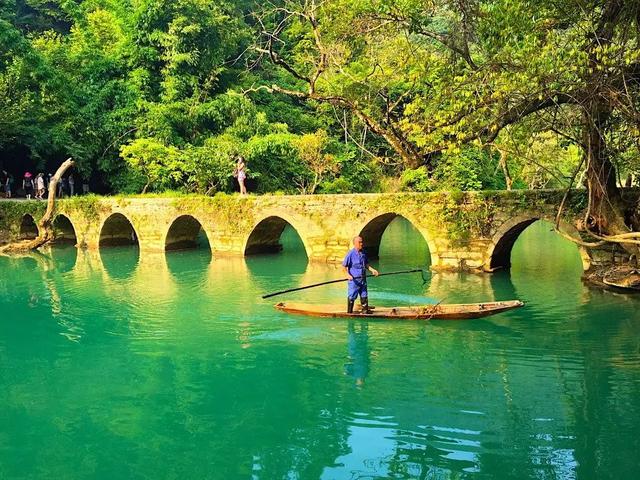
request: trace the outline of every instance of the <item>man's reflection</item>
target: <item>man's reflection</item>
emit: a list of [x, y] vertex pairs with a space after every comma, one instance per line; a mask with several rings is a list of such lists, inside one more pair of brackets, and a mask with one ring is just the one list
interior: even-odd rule
[[369, 372], [370, 364], [370, 351], [368, 343], [368, 322], [359, 322], [359, 329], [357, 329], [354, 320], [348, 323], [348, 356], [349, 360], [345, 367], [345, 373], [355, 379], [355, 385], [359, 387], [363, 387], [365, 379]]

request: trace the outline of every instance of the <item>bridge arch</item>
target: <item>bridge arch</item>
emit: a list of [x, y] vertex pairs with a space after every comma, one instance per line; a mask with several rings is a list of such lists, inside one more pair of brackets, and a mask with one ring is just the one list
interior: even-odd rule
[[190, 249], [195, 249], [199, 247], [199, 237], [203, 234], [210, 245], [210, 235], [206, 230], [201, 222], [195, 217], [189, 214], [179, 216], [173, 220], [165, 235], [164, 242], [165, 251], [170, 251]]
[[37, 238], [39, 234], [39, 229], [35, 221], [33, 216], [29, 214], [24, 214], [21, 219], [19, 234], [20, 239], [31, 240]]
[[274, 214], [264, 218], [254, 225], [244, 245], [243, 251], [245, 256], [254, 254], [265, 253], [279, 253], [282, 249], [280, 238], [285, 228], [289, 226], [295, 230], [304, 246], [307, 258], [311, 258], [311, 252], [304, 230], [301, 229], [299, 223], [285, 216], [278, 214]]
[[52, 224], [54, 235], [54, 244], [71, 244], [76, 245], [78, 241], [77, 239], [76, 230], [70, 218], [66, 215], [62, 214], [57, 214]]
[[[521, 215], [513, 218], [504, 223], [493, 236], [489, 247], [486, 256], [485, 268], [492, 271], [496, 269], [508, 269], [511, 265], [511, 252], [516, 241], [522, 232], [533, 223], [539, 220], [544, 220], [553, 224], [555, 223], [555, 219], [542, 216], [537, 216]], [[577, 229], [572, 225], [565, 221], [560, 221], [559, 226], [560, 231], [574, 238], [579, 239], [580, 235]], [[576, 244], [581, 258], [583, 270], [585, 271], [589, 269], [591, 264], [591, 258], [586, 248]]]
[[382, 236], [391, 222], [397, 218], [402, 218], [408, 222], [418, 231], [425, 241], [428, 247], [432, 265], [437, 265], [437, 252], [436, 247], [428, 231], [421, 227], [420, 223], [409, 215], [395, 212], [385, 212], [387, 213], [378, 214], [368, 219], [357, 229], [356, 234], [362, 237], [365, 245], [365, 250], [370, 258], [378, 258]]
[[124, 215], [120, 213], [113, 213], [105, 219], [100, 228], [99, 243], [99, 247], [110, 246], [139, 245], [139, 237], [131, 221]]

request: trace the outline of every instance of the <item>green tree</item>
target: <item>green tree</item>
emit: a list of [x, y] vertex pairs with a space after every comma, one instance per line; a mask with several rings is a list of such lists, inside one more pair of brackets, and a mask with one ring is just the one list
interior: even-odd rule
[[229, 192], [232, 188], [231, 183], [235, 157], [238, 153], [239, 139], [227, 134], [209, 138], [201, 147], [188, 146], [183, 153], [189, 174], [187, 186], [189, 190], [209, 195], [217, 191]]
[[326, 151], [329, 140], [327, 132], [323, 130], [318, 130], [317, 132], [303, 135], [296, 141], [296, 146], [298, 150], [298, 155], [308, 170], [309, 174], [298, 178], [298, 187], [301, 194], [313, 194], [321, 183], [325, 180], [327, 175], [332, 173], [336, 174], [339, 168], [339, 163], [334, 155]]
[[266, 87], [270, 91], [346, 109], [373, 133], [384, 139], [408, 167], [428, 166], [430, 172], [443, 157], [442, 152], [457, 153], [463, 144], [500, 148], [506, 128], [526, 123], [531, 134], [552, 131], [581, 147], [590, 199], [588, 230], [596, 236], [612, 236], [640, 229], [616, 186], [616, 138], [637, 130], [640, 68], [639, 34], [636, 20], [637, 2], [612, 1], [587, 3], [575, 1], [551, 3], [539, 0], [449, 1], [338, 0], [330, 2], [284, 0], [276, 5], [266, 5], [256, 17], [259, 28], [256, 52], [287, 72], [290, 82]]
[[180, 183], [186, 171], [186, 165], [180, 152], [176, 147], [166, 146], [154, 139], [136, 139], [129, 144], [121, 147], [121, 155], [133, 171], [138, 173], [144, 177], [146, 181], [141, 193], [146, 193], [149, 187], [156, 189], [170, 188]]

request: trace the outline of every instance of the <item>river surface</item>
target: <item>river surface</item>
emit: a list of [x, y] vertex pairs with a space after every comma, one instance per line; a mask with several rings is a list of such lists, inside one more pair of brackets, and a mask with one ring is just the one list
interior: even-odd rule
[[[207, 249], [141, 257], [135, 248], [108, 248], [98, 253], [58, 247], [45, 255], [0, 260], [0, 479], [358, 479], [381, 478], [468, 479], [640, 479], [640, 298], [590, 289], [580, 282], [581, 264], [577, 249], [548, 230], [550, 225], [538, 222], [527, 229], [514, 246], [511, 271], [487, 275], [428, 275], [424, 284], [420, 274], [392, 276], [370, 280], [371, 304], [380, 305], [469, 302], [518, 298], [527, 303], [524, 308], [485, 319], [464, 321], [396, 322], [310, 318], [277, 312], [271, 305], [280, 300], [345, 303], [344, 283], [262, 300], [261, 294], [343, 276], [335, 266], [309, 265], [294, 231], [285, 229], [282, 254], [233, 259], [212, 258]], [[384, 235], [377, 267], [383, 272], [429, 264], [425, 241], [408, 223], [395, 219]]]

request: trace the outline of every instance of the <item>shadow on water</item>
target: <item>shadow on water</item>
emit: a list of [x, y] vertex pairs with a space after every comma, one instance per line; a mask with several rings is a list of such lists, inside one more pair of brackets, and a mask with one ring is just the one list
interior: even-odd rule
[[455, 321], [451, 320], [430, 320], [428, 325], [438, 328], [446, 328], [450, 330], [456, 330], [472, 332], [481, 332], [493, 335], [501, 335], [508, 336], [512, 338], [518, 337], [519, 338], [523, 336], [521, 333], [508, 326], [498, 324], [488, 318], [479, 318], [479, 319]]
[[496, 301], [518, 299], [519, 297], [517, 290], [512, 282], [510, 273], [507, 271], [499, 271], [489, 275], [489, 281], [494, 293], [494, 297]]
[[15, 263], [18, 267], [18, 271], [25, 271], [31, 274], [35, 273], [39, 273], [40, 267], [40, 263], [34, 257], [30, 256], [23, 256], [11, 259], [11, 261]]
[[115, 246], [111, 247], [100, 247], [100, 257], [103, 265], [107, 273], [111, 278], [121, 280], [130, 278], [134, 273], [139, 263], [140, 257], [139, 247], [135, 246]]

